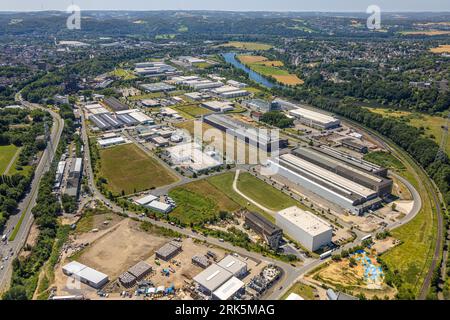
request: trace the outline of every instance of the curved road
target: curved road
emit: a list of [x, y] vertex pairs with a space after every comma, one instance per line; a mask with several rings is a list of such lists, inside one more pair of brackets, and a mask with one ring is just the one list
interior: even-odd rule
[[361, 130], [365, 132], [384, 147], [398, 157], [403, 158], [405, 157], [410, 160], [410, 165], [417, 168], [427, 179], [421, 181], [419, 176], [418, 182], [422, 182], [427, 192], [432, 195], [432, 201], [436, 209], [437, 219], [437, 236], [431, 265], [426, 275], [420, 291], [418, 299], [421, 300], [425, 300], [429, 291], [434, 271], [437, 267], [441, 257], [443, 238], [443, 219], [440, 202], [439, 195], [440, 194], [431, 178], [428, 175], [424, 169], [419, 165], [408, 155], [404, 154], [396, 149], [400, 147], [393, 147], [379, 134], [370, 129], [368, 129], [350, 120], [347, 119], [343, 120], [351, 124], [352, 126], [360, 128]]

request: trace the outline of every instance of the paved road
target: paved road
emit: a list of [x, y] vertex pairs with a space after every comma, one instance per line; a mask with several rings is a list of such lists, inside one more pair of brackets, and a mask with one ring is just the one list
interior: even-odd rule
[[[49, 112], [54, 120], [50, 137], [51, 143], [47, 144], [47, 147], [43, 153], [35, 171], [35, 175], [31, 185], [30, 191], [26, 197], [19, 204], [20, 213], [9, 218], [5, 230], [9, 238], [21, 216], [24, 215], [22, 223], [14, 241], [9, 241], [5, 244], [0, 244], [0, 251], [10, 255], [7, 261], [1, 262], [5, 268], [0, 271], [0, 292], [4, 290], [8, 287], [12, 270], [12, 262], [24, 244], [27, 237], [33, 221], [32, 209], [35, 205], [38, 194], [38, 188], [42, 177], [49, 169], [54, 156], [55, 150], [50, 150], [50, 146], [56, 148], [59, 142], [64, 126], [64, 122], [58, 114], [48, 109], [38, 105], [29, 103], [23, 100], [20, 94], [16, 96], [16, 100], [24, 106], [33, 109], [38, 108]], [[9, 254], [12, 252], [12, 256]]]
[[234, 191], [244, 198], [248, 201], [264, 211], [272, 215], [275, 215], [276, 213], [276, 212], [265, 207], [252, 199], [248, 197], [244, 194], [237, 188], [237, 184], [240, 173], [240, 172], [239, 168], [236, 172], [235, 177], [233, 183], [233, 187]]
[[[208, 237], [195, 233], [191, 230], [174, 226], [164, 221], [158, 221], [147, 218], [140, 218], [135, 212], [125, 211], [119, 207], [102, 195], [96, 187], [90, 160], [90, 153], [84, 115], [82, 115], [82, 137], [85, 147], [85, 166], [88, 177], [88, 183], [90, 188], [93, 192], [94, 198], [103, 202], [114, 211], [119, 212], [123, 212], [131, 218], [136, 218], [142, 221], [147, 221], [157, 226], [166, 228], [172, 230], [189, 237], [194, 238], [239, 254], [257, 260], [272, 263], [283, 269], [283, 276], [269, 292], [265, 295], [265, 299], [270, 300], [278, 300], [289, 288], [293, 284], [304, 274], [329, 260], [310, 259], [306, 260], [303, 265], [299, 267], [295, 267], [289, 264], [261, 255], [257, 253], [248, 251], [240, 247], [236, 247], [229, 243], [223, 242], [216, 238]], [[345, 249], [348, 249], [360, 243], [365, 234], [356, 231], [357, 235], [355, 241], [344, 246], [334, 252], [338, 253]], [[236, 178], [239, 174], [239, 170], [237, 170], [234, 185], [235, 191], [239, 193], [245, 198], [256, 205], [260, 206], [251, 199], [240, 193], [236, 185]], [[417, 214], [412, 211], [406, 218], [410, 219]], [[415, 189], [409, 184], [405, 184], [410, 186], [413, 196]], [[273, 212], [266, 208], [260, 208], [266, 211]]]

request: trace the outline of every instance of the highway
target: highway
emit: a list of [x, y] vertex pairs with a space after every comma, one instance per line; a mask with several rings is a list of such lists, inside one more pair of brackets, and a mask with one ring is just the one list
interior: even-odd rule
[[56, 150], [50, 150], [51, 146], [55, 149], [58, 145], [64, 128], [64, 122], [60, 116], [55, 112], [42, 106], [24, 101], [20, 94], [16, 94], [16, 101], [26, 107], [33, 109], [39, 108], [50, 113], [53, 119], [53, 123], [50, 137], [51, 143], [47, 143], [47, 147], [44, 151], [36, 168], [34, 177], [30, 187], [30, 191], [26, 196], [19, 204], [20, 213], [10, 217], [5, 228], [5, 233], [9, 238], [16, 225], [17, 225], [21, 216], [24, 216], [22, 223], [19, 230], [16, 235], [14, 240], [0, 244], [0, 251], [9, 256], [8, 260], [0, 262], [4, 268], [0, 272], [0, 293], [8, 288], [12, 272], [12, 262], [19, 252], [26, 240], [33, 221], [32, 210], [36, 203], [40, 181], [44, 173], [48, 171]]

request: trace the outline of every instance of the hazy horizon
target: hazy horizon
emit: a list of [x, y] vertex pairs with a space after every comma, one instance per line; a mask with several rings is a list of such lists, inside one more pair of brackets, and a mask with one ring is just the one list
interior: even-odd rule
[[188, 2], [179, 0], [152, 1], [138, 0], [129, 0], [125, 2], [118, 0], [97, 0], [95, 3], [91, 0], [65, 1], [61, 0], [22, 0], [19, 2], [0, 3], [0, 11], [26, 12], [33, 11], [65, 11], [68, 6], [72, 4], [78, 5], [82, 10], [91, 11], [224, 11], [247, 12], [257, 11], [276, 12], [336, 12], [344, 13], [365, 12], [368, 5], [377, 5], [385, 12], [450, 12], [450, 1], [444, 4], [439, 0], [430, 0], [425, 2], [421, 0], [380, 0], [376, 1], [370, 0], [343, 0], [339, 1], [321, 0], [317, 0], [313, 2], [302, 0], [249, 0], [245, 1], [235, 0], [222, 1], [202, 0], [192, 0]]

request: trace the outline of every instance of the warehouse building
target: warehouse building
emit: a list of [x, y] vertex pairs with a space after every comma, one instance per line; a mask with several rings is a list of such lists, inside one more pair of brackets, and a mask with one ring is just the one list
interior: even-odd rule
[[232, 86], [224, 86], [211, 90], [213, 93], [223, 98], [228, 98], [228, 99], [245, 96], [249, 95], [249, 92]]
[[295, 104], [278, 98], [272, 101], [272, 107], [276, 108], [279, 110], [291, 110], [298, 109], [298, 105]]
[[195, 143], [185, 143], [187, 144], [182, 144], [166, 149], [173, 163], [189, 170], [193, 173], [198, 174], [202, 174], [208, 171], [216, 169], [220, 167], [223, 164], [206, 153], [202, 151], [201, 146]]
[[201, 106], [206, 108], [215, 112], [222, 112], [220, 113], [228, 112], [234, 110], [234, 103], [226, 101], [210, 101], [206, 102], [202, 102]]
[[237, 120], [231, 118], [224, 115], [213, 114], [202, 117], [204, 122], [241, 140], [242, 140], [251, 145], [269, 152], [279, 148], [286, 148], [288, 145], [288, 139], [281, 139], [272, 130], [262, 130], [245, 124]]
[[108, 97], [103, 100], [103, 103], [112, 110], [115, 111], [115, 112], [129, 109], [128, 105], [124, 104], [114, 97]]
[[266, 113], [267, 112], [280, 110], [280, 109], [277, 105], [261, 99], [251, 99], [243, 102], [243, 105], [246, 107], [258, 112]]
[[291, 152], [297, 157], [301, 158], [350, 180], [362, 185], [376, 192], [378, 196], [382, 197], [391, 193], [393, 184], [392, 180], [376, 175], [362, 168], [355, 166], [335, 157], [332, 157], [325, 153], [322, 148], [297, 148]]
[[315, 251], [327, 245], [331, 244], [333, 233], [332, 227], [325, 221], [311, 213], [294, 206], [277, 212], [276, 217], [276, 224], [280, 227], [289, 235], [307, 249], [311, 251]]
[[150, 194], [150, 195], [145, 196], [141, 198], [135, 200], [135, 203], [139, 205], [143, 206], [149, 203], [158, 199], [157, 197]]
[[232, 255], [227, 255], [226, 257], [219, 262], [217, 264], [224, 269], [230, 272], [236, 277], [240, 279], [246, 276], [248, 272], [247, 265], [247, 263], [246, 263], [240, 259]]
[[365, 145], [356, 141], [356, 140], [349, 138], [345, 139], [340, 140], [343, 146], [351, 150], [364, 154], [368, 153], [369, 151], [368, 147]]
[[99, 115], [91, 115], [89, 118], [89, 119], [98, 129], [103, 130], [109, 130], [111, 127], [111, 125], [100, 117]]
[[362, 170], [369, 173], [382, 177], [386, 178], [388, 174], [388, 169], [365, 160], [353, 156], [349, 154], [324, 145], [317, 147], [312, 147], [313, 149], [330, 157], [338, 160], [351, 166]]
[[293, 116], [299, 121], [304, 124], [313, 128], [320, 129], [324, 129], [326, 130], [336, 128], [340, 126], [340, 120], [328, 115], [314, 111], [304, 108], [297, 108], [289, 111], [289, 115]]
[[80, 182], [82, 174], [82, 169], [83, 159], [81, 158], [75, 158], [72, 162], [71, 168], [70, 168], [69, 172], [69, 176], [67, 181], [67, 185], [64, 193], [72, 197], [78, 198], [80, 189]]
[[61, 186], [62, 181], [64, 174], [66, 166], [66, 161], [60, 161], [58, 164], [58, 165], [55, 177], [55, 183], [54, 187], [55, 189], [59, 189]]
[[134, 276], [137, 281], [139, 281], [143, 279], [145, 277], [152, 271], [152, 267], [148, 263], [144, 261], [140, 261], [135, 265], [128, 269], [128, 273], [129, 273]]
[[329, 156], [325, 153], [323, 153], [321, 148], [298, 148], [292, 151], [291, 153], [298, 157], [306, 160], [325, 169], [337, 174], [340, 176], [357, 183], [376, 192], [378, 196], [383, 197], [391, 193], [393, 184], [392, 180], [379, 176], [367, 171], [351, 165], [345, 162]]
[[182, 251], [182, 247], [180, 243], [173, 241], [171, 241], [156, 251], [156, 257], [162, 260], [167, 261], [168, 261], [174, 257], [179, 253]]
[[119, 282], [126, 288], [130, 288], [134, 285], [136, 284], [136, 277], [131, 274], [127, 271], [125, 272], [119, 276]]
[[157, 147], [165, 147], [169, 146], [169, 142], [166, 138], [159, 136], [154, 136], [149, 138], [150, 142], [151, 142]]
[[126, 140], [122, 137], [113, 137], [115, 138], [103, 139], [98, 140], [98, 143], [101, 148], [105, 148], [109, 147], [126, 143]]
[[102, 114], [109, 113], [109, 111], [101, 105], [99, 104], [89, 104], [91, 105], [86, 105], [84, 108], [88, 111], [89, 115], [97, 115]]
[[221, 300], [224, 301], [228, 300], [232, 300], [238, 295], [244, 292], [244, 288], [245, 284], [242, 281], [235, 277], [233, 277], [227, 281], [223, 284], [216, 290], [213, 293], [213, 299]]
[[173, 75], [177, 70], [177, 69], [171, 66], [166, 64], [163, 62], [145, 62], [141, 63], [136, 63], [135, 66], [135, 71], [138, 75], [151, 77], [155, 77], [167, 75]]
[[252, 229], [255, 232], [261, 236], [265, 241], [272, 249], [277, 250], [283, 235], [282, 229], [277, 226], [267, 219], [259, 214], [254, 212], [249, 212], [245, 214], [245, 225]]
[[350, 180], [307, 160], [301, 158], [292, 154], [284, 154], [275, 160], [269, 159], [267, 163], [268, 168], [273, 172], [285, 177], [294, 183], [318, 195], [324, 199], [338, 205], [353, 214], [360, 214], [370, 209], [376, 208], [381, 204], [382, 200], [377, 196], [377, 192], [366, 187], [354, 181]]
[[128, 114], [128, 115], [134, 119], [140, 124], [144, 125], [148, 124], [149, 125], [154, 124], [154, 120], [152, 118], [140, 111], [134, 111]]
[[234, 80], [228, 80], [227, 83], [228, 85], [238, 88], [244, 88], [248, 86], [246, 83], [239, 82]]
[[175, 86], [162, 82], [157, 82], [159, 83], [142, 84], [139, 86], [147, 92], [152, 93], [163, 92], [167, 92], [175, 90], [176, 88]]
[[152, 99], [143, 99], [142, 101], [141, 99], [141, 104], [145, 107], [157, 107], [161, 105], [161, 104], [158, 100]]
[[116, 116], [117, 120], [124, 124], [126, 125], [124, 126], [134, 126], [140, 123], [139, 121], [132, 117], [128, 114], [116, 114]]
[[164, 214], [167, 214], [171, 212], [173, 208], [172, 205], [158, 201], [155, 200], [145, 205], [145, 207], [157, 212]]
[[197, 286], [198, 290], [202, 292], [207, 295], [212, 296], [213, 292], [220, 288], [226, 282], [233, 277], [232, 273], [224, 269], [216, 264], [212, 264], [212, 265], [193, 278], [193, 279]]
[[75, 261], [73, 261], [63, 267], [62, 270], [64, 274], [82, 282], [96, 289], [98, 289], [105, 285], [109, 280], [107, 275], [100, 272], [84, 265]]

